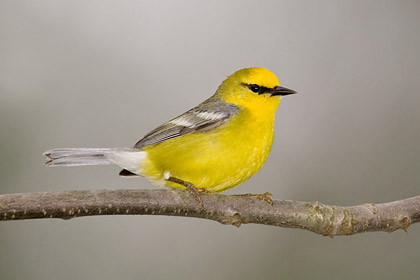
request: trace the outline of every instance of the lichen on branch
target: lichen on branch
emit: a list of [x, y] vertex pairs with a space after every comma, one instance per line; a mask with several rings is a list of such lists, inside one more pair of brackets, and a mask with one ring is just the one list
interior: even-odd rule
[[127, 190], [106, 190], [68, 191], [37, 193], [7, 194], [0, 195], [0, 221], [51, 218], [69, 219], [77, 217], [104, 215], [155, 215], [182, 216], [209, 219], [225, 224], [238, 226], [249, 223], [271, 225], [289, 228], [296, 228], [308, 230], [325, 236], [350, 235], [363, 232], [382, 231], [390, 232], [400, 229], [406, 230], [412, 224], [420, 221], [420, 196], [382, 204], [365, 204], [354, 206], [343, 206], [328, 205], [317, 202], [304, 202], [285, 200], [273, 200], [272, 204], [254, 197], [216, 194], [202, 194], [203, 206], [198, 205], [197, 201], [186, 191], [173, 189], [131, 189]]

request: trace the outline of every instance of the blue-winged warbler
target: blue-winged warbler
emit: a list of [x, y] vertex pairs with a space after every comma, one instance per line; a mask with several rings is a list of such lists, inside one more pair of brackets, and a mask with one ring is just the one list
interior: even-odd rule
[[204, 188], [210, 192], [220, 192], [237, 186], [259, 171], [264, 164], [272, 147], [274, 132], [275, 113], [282, 96], [297, 93], [292, 90], [280, 86], [277, 77], [271, 72], [263, 68], [253, 67], [240, 70], [231, 75], [220, 85], [215, 94], [194, 108], [156, 128], [139, 140], [133, 148], [66, 148], [47, 151], [45, 155], [49, 159], [46, 165], [53, 166], [100, 165], [115, 164], [123, 168], [119, 175], [124, 176], [139, 175], [158, 185], [177, 188], [198, 189]]

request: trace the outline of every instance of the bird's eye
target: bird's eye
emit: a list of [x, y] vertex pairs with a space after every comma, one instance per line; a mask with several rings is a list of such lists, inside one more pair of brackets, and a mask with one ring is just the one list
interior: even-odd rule
[[255, 93], [258, 93], [260, 89], [260, 86], [256, 84], [251, 84], [250, 86], [249, 84], [249, 89]]

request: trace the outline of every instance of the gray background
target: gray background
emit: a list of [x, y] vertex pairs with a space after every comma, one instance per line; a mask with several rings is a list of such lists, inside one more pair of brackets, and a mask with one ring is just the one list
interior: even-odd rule
[[[154, 187], [141, 178], [131, 180], [119, 178], [117, 166], [46, 169], [43, 165], [42, 151], [58, 147], [98, 147], [131, 146], [143, 135], [161, 123], [194, 106], [212, 94], [223, 79], [240, 68], [255, 66], [265, 67], [277, 74], [282, 85], [297, 90], [300, 94], [284, 98], [276, 118], [276, 136], [271, 154], [264, 168], [246, 183], [227, 193], [270, 192], [277, 198], [345, 205], [390, 201], [419, 195], [420, 169], [420, 5], [418, 1], [78, 1], [14, 1], [0, 1], [0, 193], [9, 193], [80, 189], [149, 188]], [[0, 279], [264, 279], [332, 279], [414, 279], [420, 264], [420, 226], [411, 226], [409, 232], [373, 233], [330, 239], [305, 231], [255, 225], [244, 225], [238, 228], [198, 219], [149, 216], [83, 217], [69, 221], [39, 220], [0, 223]]]

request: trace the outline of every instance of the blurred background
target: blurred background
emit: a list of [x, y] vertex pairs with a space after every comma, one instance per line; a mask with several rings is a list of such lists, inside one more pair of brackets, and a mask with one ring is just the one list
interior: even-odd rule
[[[155, 188], [143, 179], [123, 179], [118, 177], [119, 168], [112, 166], [64, 168], [45, 168], [42, 152], [59, 147], [98, 147], [131, 146], [151, 129], [194, 106], [211, 95], [226, 76], [241, 68], [253, 66], [265, 67], [277, 74], [282, 85], [297, 90], [299, 94], [284, 98], [276, 117], [276, 135], [271, 154], [264, 168], [247, 182], [227, 194], [270, 191], [275, 198], [345, 205], [386, 202], [420, 195], [420, 1], [94, 1], [6, 1], [0, 3], [0, 193], [35, 192], [80, 189]], [[244, 225], [238, 228], [200, 219], [151, 216], [81, 217], [70, 221], [54, 220], [32, 220], [0, 223], [0, 279], [280, 279], [408, 279], [417, 276], [420, 263], [420, 225], [410, 226], [408, 234], [401, 230], [394, 233], [370, 233], [332, 239], [304, 231], [257, 225]]]

